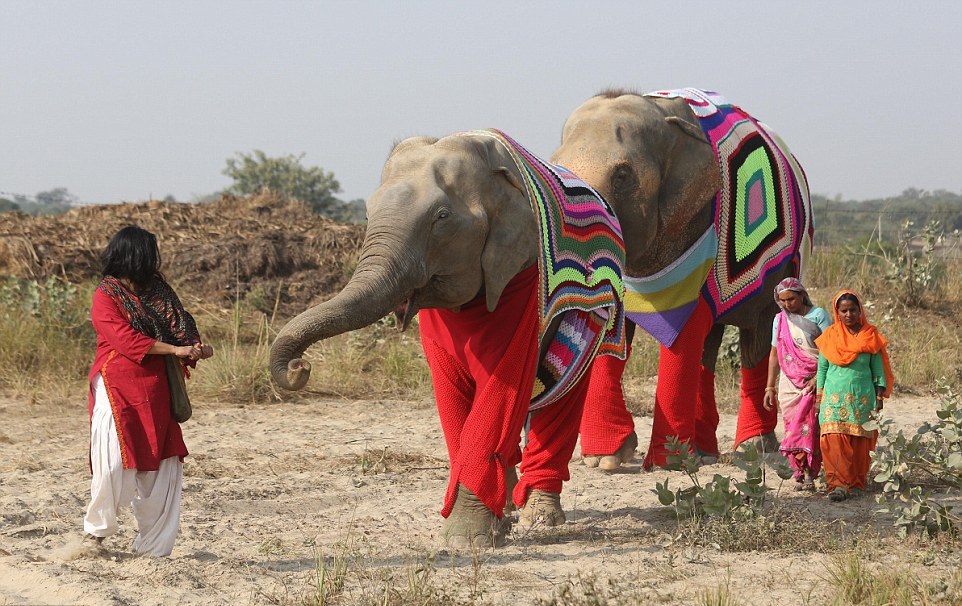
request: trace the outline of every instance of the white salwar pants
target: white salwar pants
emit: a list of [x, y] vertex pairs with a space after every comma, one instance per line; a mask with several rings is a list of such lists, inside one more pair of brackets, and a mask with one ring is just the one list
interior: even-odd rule
[[160, 557], [167, 556], [171, 553], [179, 528], [183, 465], [177, 456], [161, 460], [158, 471], [141, 471], [123, 468], [119, 441], [111, 408], [102, 378], [99, 373], [94, 380], [95, 401], [91, 422], [91, 436], [90, 457], [92, 466], [91, 497], [84, 520], [84, 532], [97, 537], [108, 537], [118, 531], [118, 513], [123, 506], [130, 503], [138, 526], [138, 534], [131, 548], [135, 553]]

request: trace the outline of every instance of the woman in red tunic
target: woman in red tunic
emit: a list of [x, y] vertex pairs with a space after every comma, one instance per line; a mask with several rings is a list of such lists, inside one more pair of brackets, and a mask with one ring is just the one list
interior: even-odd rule
[[91, 418], [91, 499], [83, 522], [89, 540], [98, 542], [118, 531], [117, 517], [119, 509], [129, 503], [137, 520], [138, 534], [132, 546], [135, 553], [164, 557], [171, 553], [179, 526], [183, 457], [188, 454], [179, 425], [172, 418], [164, 355], [172, 354], [189, 366], [214, 354], [211, 347], [202, 343], [194, 321], [160, 273], [160, 256], [155, 235], [137, 226], [128, 226], [115, 233], [102, 255], [103, 279], [93, 295], [91, 317], [97, 336], [97, 351], [90, 373], [89, 407]]

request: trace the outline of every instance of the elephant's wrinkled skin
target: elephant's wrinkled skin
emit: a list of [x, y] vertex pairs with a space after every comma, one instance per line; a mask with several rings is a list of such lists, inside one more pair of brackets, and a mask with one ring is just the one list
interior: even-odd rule
[[[552, 156], [552, 161], [569, 169], [600, 192], [612, 206], [622, 226], [626, 249], [626, 275], [638, 277], [652, 276], [677, 259], [706, 231], [712, 221], [711, 202], [721, 183], [720, 169], [716, 155], [685, 100], [648, 97], [622, 91], [607, 91], [584, 103], [572, 113], [564, 125], [561, 145]], [[754, 368], [769, 353], [772, 320], [778, 309], [769, 293], [779, 280], [795, 273], [795, 268], [788, 266], [768, 277], [759, 294], [719, 319], [707, 335], [701, 364], [713, 374], [725, 324], [737, 326], [739, 330], [742, 368]], [[608, 456], [609, 470], [619, 467], [618, 456]], [[593, 457], [587, 462], [592, 465], [598, 457]]]
[[[518, 273], [536, 263], [538, 252], [536, 220], [520, 182], [520, 172], [505, 150], [491, 137], [459, 136], [439, 140], [421, 137], [404, 140], [393, 149], [382, 171], [381, 184], [368, 202], [368, 226], [355, 274], [343, 290], [333, 298], [298, 315], [281, 330], [271, 349], [270, 367], [273, 378], [282, 388], [294, 390], [304, 386], [312, 367], [301, 357], [306, 348], [318, 341], [371, 324], [391, 312], [400, 308], [404, 327], [419, 309], [437, 308], [456, 309], [483, 294], [489, 311], [494, 310], [506, 285]], [[500, 544], [504, 537], [505, 524], [468, 489], [459, 484], [455, 503], [442, 532], [451, 547]]]

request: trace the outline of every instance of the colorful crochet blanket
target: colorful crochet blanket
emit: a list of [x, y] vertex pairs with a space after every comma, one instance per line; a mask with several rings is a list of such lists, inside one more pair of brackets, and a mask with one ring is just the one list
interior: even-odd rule
[[722, 184], [713, 201], [713, 225], [685, 254], [657, 274], [643, 278], [625, 277], [626, 290], [625, 303], [627, 316], [667, 347], [672, 345], [695, 308], [700, 293], [707, 300], [716, 319], [723, 317], [760, 290], [766, 277], [791, 261], [798, 276], [802, 273], [812, 248], [813, 218], [808, 186], [803, 170], [782, 140], [772, 130], [714, 92], [686, 88], [649, 93], [648, 96], [669, 98], [680, 97], [687, 101], [718, 158]]
[[564, 168], [544, 162], [501, 131], [489, 129], [459, 133], [458, 136], [482, 136], [495, 138], [503, 145], [517, 165], [538, 225], [541, 242], [539, 260], [539, 301], [540, 323], [539, 342], [544, 343], [546, 333], [553, 320], [560, 316], [560, 324], [551, 342], [542, 348], [546, 355], [540, 361], [532, 396], [531, 410], [546, 406], [566, 393], [584, 374], [595, 355], [614, 355], [623, 359], [626, 353], [622, 279], [625, 254], [620, 224], [606, 201], [592, 188]]

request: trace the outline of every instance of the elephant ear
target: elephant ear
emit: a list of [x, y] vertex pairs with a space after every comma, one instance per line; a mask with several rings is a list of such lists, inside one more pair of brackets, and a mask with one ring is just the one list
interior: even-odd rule
[[675, 116], [665, 116], [665, 121], [676, 126], [681, 129], [682, 132], [698, 141], [708, 145], [710, 144], [701, 127], [688, 121], [683, 118]]
[[487, 307], [490, 312], [495, 309], [506, 285], [522, 270], [528, 267], [536, 260], [537, 248], [536, 224], [526, 191], [522, 185], [514, 163], [495, 139], [478, 140], [478, 150], [490, 169], [490, 181], [484, 189], [483, 203], [488, 221], [488, 233], [481, 256], [481, 264]]

